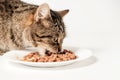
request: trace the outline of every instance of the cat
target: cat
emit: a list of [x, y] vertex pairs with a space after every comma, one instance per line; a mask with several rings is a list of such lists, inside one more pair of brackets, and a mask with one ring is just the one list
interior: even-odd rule
[[64, 39], [66, 35], [65, 26], [62, 18], [70, 11], [68, 9], [60, 11], [53, 11], [49, 6], [47, 3], [42, 4], [39, 6], [31, 4], [29, 4], [20, 0], [0, 0], [0, 55], [2, 55], [6, 52], [12, 50], [19, 50], [24, 49], [28, 47], [33, 47], [42, 49], [45, 50], [43, 51], [48, 50], [52, 52], [58, 52], [60, 51], [62, 47], [63, 39]]

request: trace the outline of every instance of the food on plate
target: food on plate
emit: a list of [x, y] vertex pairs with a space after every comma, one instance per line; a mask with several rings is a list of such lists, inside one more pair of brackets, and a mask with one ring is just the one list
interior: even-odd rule
[[24, 56], [22, 60], [24, 61], [31, 62], [59, 62], [64, 61], [73, 60], [77, 58], [77, 57], [72, 51], [68, 50], [63, 50], [62, 52], [54, 53], [47, 51], [46, 52], [44, 56], [42, 56], [38, 53], [40, 52], [33, 52], [28, 54]]

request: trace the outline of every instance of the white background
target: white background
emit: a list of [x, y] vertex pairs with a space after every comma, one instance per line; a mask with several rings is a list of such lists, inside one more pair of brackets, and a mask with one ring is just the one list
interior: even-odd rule
[[2, 59], [0, 59], [0, 80], [120, 80], [120, 1], [118, 0], [23, 0], [25, 1], [39, 5], [43, 3], [47, 3], [50, 5], [51, 9], [56, 10], [70, 9], [70, 10], [69, 14], [64, 17], [64, 21], [66, 25], [67, 35], [66, 39], [64, 41], [64, 45], [75, 46], [77, 46], [81, 48], [88, 48], [92, 50], [94, 56], [88, 59], [83, 62], [67, 66], [56, 68], [49, 69], [41, 68], [34, 68], [18, 66], [14, 66], [10, 64], [7, 64], [3, 63]]

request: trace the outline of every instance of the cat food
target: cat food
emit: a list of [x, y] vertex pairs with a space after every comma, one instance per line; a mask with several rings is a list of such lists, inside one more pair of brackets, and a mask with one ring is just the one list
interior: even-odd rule
[[63, 51], [58, 53], [54, 53], [47, 51], [46, 52], [45, 56], [41, 56], [38, 52], [34, 52], [29, 54], [25, 56], [24, 55], [23, 61], [34, 62], [58, 62], [72, 60], [77, 58], [77, 56], [71, 51], [65, 50]]

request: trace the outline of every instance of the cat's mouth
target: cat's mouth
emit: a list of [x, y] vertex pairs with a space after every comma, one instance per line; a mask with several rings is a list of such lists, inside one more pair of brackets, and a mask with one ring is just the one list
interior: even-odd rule
[[50, 51], [46, 49], [45, 54], [50, 55], [51, 55], [52, 51], [51, 53]]
[[60, 50], [58, 46], [53, 46], [41, 43], [40, 42], [36, 48], [38, 48], [36, 49], [43, 53], [45, 53], [49, 51], [49, 52], [56, 53], [61, 51], [61, 48]]
[[46, 49], [45, 54], [47, 55], [56, 54], [54, 53], [62, 54], [60, 53], [65, 54], [65, 52], [63, 51], [56, 52], [52, 52]]
[[58, 50], [54, 49], [50, 49], [46, 48], [45, 50], [45, 54], [49, 52], [50, 53], [55, 53], [60, 52]]
[[48, 55], [52, 53], [58, 53], [59, 51], [55, 49], [49, 47], [45, 47], [41, 46], [43, 47], [37, 47], [37, 49], [41, 55], [43, 55], [48, 54]]

